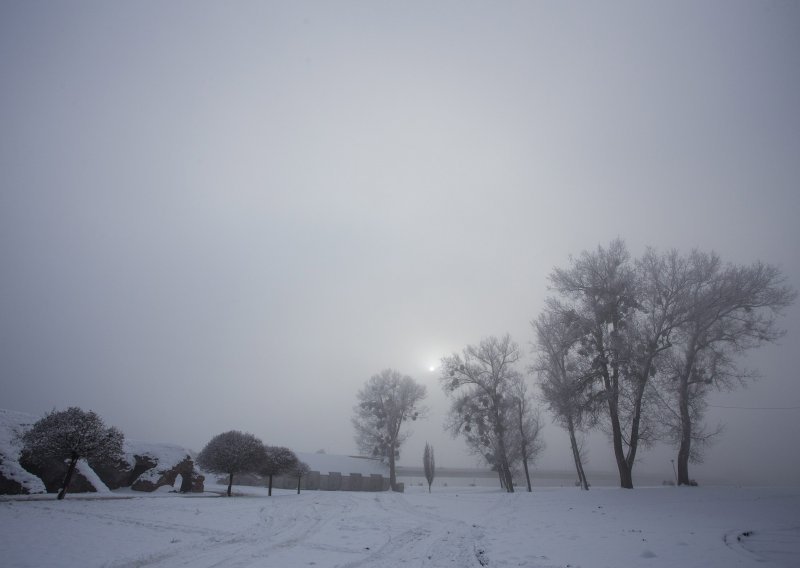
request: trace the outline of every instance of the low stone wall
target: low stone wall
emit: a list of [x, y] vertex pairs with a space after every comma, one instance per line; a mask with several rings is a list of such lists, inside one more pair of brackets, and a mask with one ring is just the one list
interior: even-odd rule
[[[313, 471], [301, 478], [300, 483], [301, 490], [344, 491], [359, 491], [376, 492], [389, 490], [389, 479], [379, 474], [364, 475], [356, 473], [345, 475], [339, 472], [331, 472], [327, 474], [322, 474], [317, 471]], [[293, 476], [278, 476], [273, 479], [273, 487], [284, 489], [297, 489], [297, 478]]]

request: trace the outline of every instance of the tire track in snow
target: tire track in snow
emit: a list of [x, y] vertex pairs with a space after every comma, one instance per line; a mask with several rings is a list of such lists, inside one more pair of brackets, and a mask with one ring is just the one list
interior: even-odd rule
[[275, 550], [292, 549], [304, 543], [327, 524], [334, 521], [339, 515], [347, 514], [356, 507], [356, 500], [338, 495], [339, 499], [326, 499], [321, 496], [309, 496], [310, 506], [306, 508], [297, 508], [295, 502], [285, 510], [280, 502], [267, 502], [259, 508], [256, 523], [241, 532], [221, 536], [217, 533], [208, 540], [154, 553], [150, 557], [133, 559], [115, 566], [119, 568], [127, 568], [162, 565], [202, 567], [245, 567], [263, 563]]

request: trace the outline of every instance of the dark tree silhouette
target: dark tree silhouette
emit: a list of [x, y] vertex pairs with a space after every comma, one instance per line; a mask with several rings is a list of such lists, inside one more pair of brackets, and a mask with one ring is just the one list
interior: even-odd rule
[[264, 444], [257, 438], [251, 434], [233, 430], [218, 435], [211, 439], [197, 457], [197, 461], [201, 468], [213, 473], [228, 474], [227, 496], [231, 497], [231, 488], [233, 483], [234, 475], [240, 473], [256, 473], [266, 460], [266, 454]]
[[259, 469], [260, 474], [268, 476], [268, 496], [272, 496], [273, 480], [273, 476], [277, 476], [289, 473], [298, 466], [299, 460], [293, 451], [285, 447], [271, 446], [265, 447], [265, 459]]
[[85, 411], [75, 406], [63, 411], [53, 410], [35, 423], [22, 437], [25, 452], [35, 461], [47, 458], [54, 458], [60, 460], [69, 460], [68, 468], [57, 498], [59, 500], [64, 498], [79, 459], [94, 459], [104, 461], [112, 461], [121, 457], [124, 435], [114, 427], [107, 427], [99, 416], [91, 411]]
[[429, 487], [429, 494], [431, 491], [431, 486], [435, 477], [435, 460], [433, 447], [426, 443], [423, 455], [423, 463], [425, 476]]

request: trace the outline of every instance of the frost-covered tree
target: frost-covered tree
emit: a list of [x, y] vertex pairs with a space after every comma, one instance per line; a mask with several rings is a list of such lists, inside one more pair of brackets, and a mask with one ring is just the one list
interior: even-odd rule
[[197, 457], [197, 461], [201, 468], [213, 473], [228, 475], [227, 496], [231, 496], [231, 489], [235, 473], [256, 473], [266, 460], [266, 453], [264, 445], [260, 440], [250, 433], [233, 430], [219, 434], [210, 440]]
[[687, 298], [687, 316], [679, 330], [675, 359], [670, 374], [665, 381], [668, 399], [678, 421], [669, 434], [678, 447], [678, 484], [690, 484], [688, 465], [690, 461], [699, 461], [701, 445], [711, 437], [702, 424], [708, 394], [714, 389], [730, 389], [749, 380], [755, 373], [740, 368], [737, 359], [740, 354], [768, 342], [775, 342], [784, 332], [777, 327], [777, 319], [796, 298], [797, 292], [785, 284], [785, 278], [778, 268], [758, 262], [748, 266], [723, 265], [718, 255], [693, 251], [688, 260], [691, 270], [691, 284]]
[[689, 272], [686, 260], [675, 252], [660, 255], [651, 249], [636, 263], [632, 262], [623, 240], [614, 240], [607, 248], [601, 247], [592, 252], [586, 251], [571, 261], [570, 268], [554, 270], [550, 277], [553, 289], [562, 296], [567, 308], [576, 315], [581, 332], [575, 355], [587, 373], [593, 388], [599, 388], [606, 410], [603, 422], [610, 434], [622, 488], [633, 488], [633, 469], [639, 448], [656, 442], [658, 430], [654, 419], [652, 381], [672, 344], [675, 333], [686, 317], [685, 292], [689, 283]]
[[537, 376], [542, 398], [555, 421], [567, 431], [580, 487], [584, 490], [588, 490], [589, 484], [585, 473], [578, 435], [592, 425], [597, 402], [591, 387], [592, 376], [582, 367], [580, 359], [574, 353], [582, 332], [582, 328], [575, 313], [551, 298], [542, 314], [532, 323], [536, 336], [537, 360], [531, 369]]
[[528, 493], [532, 491], [529, 469], [529, 464], [534, 463], [540, 453], [544, 450], [545, 444], [541, 436], [542, 427], [538, 408], [534, 404], [528, 392], [527, 383], [520, 377], [515, 383], [512, 388], [513, 403], [511, 409], [512, 419], [514, 424], [510, 438], [511, 442], [513, 461], [518, 461], [522, 465], [526, 481]]
[[[543, 392], [555, 414], [564, 415], [558, 401], [599, 400], [605, 409], [601, 422], [610, 434], [622, 487], [633, 488], [632, 472], [638, 450], [665, 436], [678, 445], [678, 483], [689, 483], [688, 462], [699, 457], [699, 446], [709, 441], [714, 432], [707, 432], [702, 422], [708, 393], [714, 388], [730, 388], [747, 380], [753, 373], [738, 369], [736, 355], [782, 336], [776, 325], [777, 318], [796, 297], [778, 269], [759, 262], [749, 266], [723, 265], [717, 256], [696, 251], [684, 256], [675, 251], [663, 253], [650, 249], [634, 263], [622, 241], [616, 239], [608, 247], [582, 253], [567, 269], [555, 269], [550, 278], [553, 290], [561, 297], [550, 302], [540, 321], [550, 327], [538, 335], [540, 348], [545, 352]], [[568, 350], [562, 352], [556, 340], [555, 363], [546, 342], [566, 330]], [[551, 306], [559, 306], [556, 325], [550, 325]], [[560, 373], [566, 380], [553, 380]]]
[[399, 455], [400, 447], [411, 433], [402, 431], [403, 424], [408, 420], [415, 420], [424, 416], [426, 409], [420, 404], [426, 395], [426, 387], [392, 369], [387, 369], [371, 377], [358, 393], [352, 421], [355, 431], [355, 440], [361, 454], [387, 460], [389, 468], [390, 486], [393, 491], [397, 489], [395, 469], [395, 463]]
[[63, 411], [53, 410], [35, 423], [22, 437], [25, 452], [35, 461], [50, 458], [61, 460], [69, 460], [68, 468], [57, 498], [62, 500], [65, 496], [79, 459], [94, 459], [100, 461], [111, 461], [121, 458], [124, 435], [114, 427], [106, 427], [102, 419], [93, 411], [85, 411], [77, 407], [71, 407]]
[[510, 433], [513, 428], [513, 414], [514, 396], [512, 390], [520, 375], [515, 366], [520, 357], [519, 346], [506, 334], [503, 338], [489, 337], [476, 346], [467, 346], [462, 353], [443, 358], [442, 362], [440, 382], [444, 390], [452, 399], [448, 425], [454, 436], [463, 435], [472, 451], [479, 454], [498, 471], [503, 487], [509, 492], [514, 492], [509, 447]]
[[431, 491], [431, 486], [435, 477], [435, 460], [433, 447], [426, 442], [423, 455], [423, 462], [424, 472], [429, 488], [429, 494]]
[[265, 447], [265, 455], [264, 460], [259, 469], [259, 473], [268, 477], [268, 496], [272, 496], [273, 477], [289, 473], [299, 464], [299, 459], [293, 451], [285, 447], [271, 446]]

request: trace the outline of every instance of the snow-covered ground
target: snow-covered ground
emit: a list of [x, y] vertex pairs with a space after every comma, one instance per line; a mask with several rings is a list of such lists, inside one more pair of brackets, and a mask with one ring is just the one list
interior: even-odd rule
[[0, 564], [5, 567], [78, 566], [304, 567], [409, 566], [452, 567], [484, 566], [569, 567], [687, 567], [800, 566], [800, 488], [639, 488], [632, 491], [602, 487], [584, 493], [572, 488], [548, 488], [528, 493], [505, 494], [494, 488], [435, 488], [431, 495], [416, 486], [404, 494], [279, 491], [269, 499], [261, 488], [237, 487], [239, 495], [230, 499], [211, 493], [193, 496], [162, 492], [145, 495], [127, 490], [103, 494], [73, 495], [58, 503], [52, 495], [1, 498], [0, 507]]

